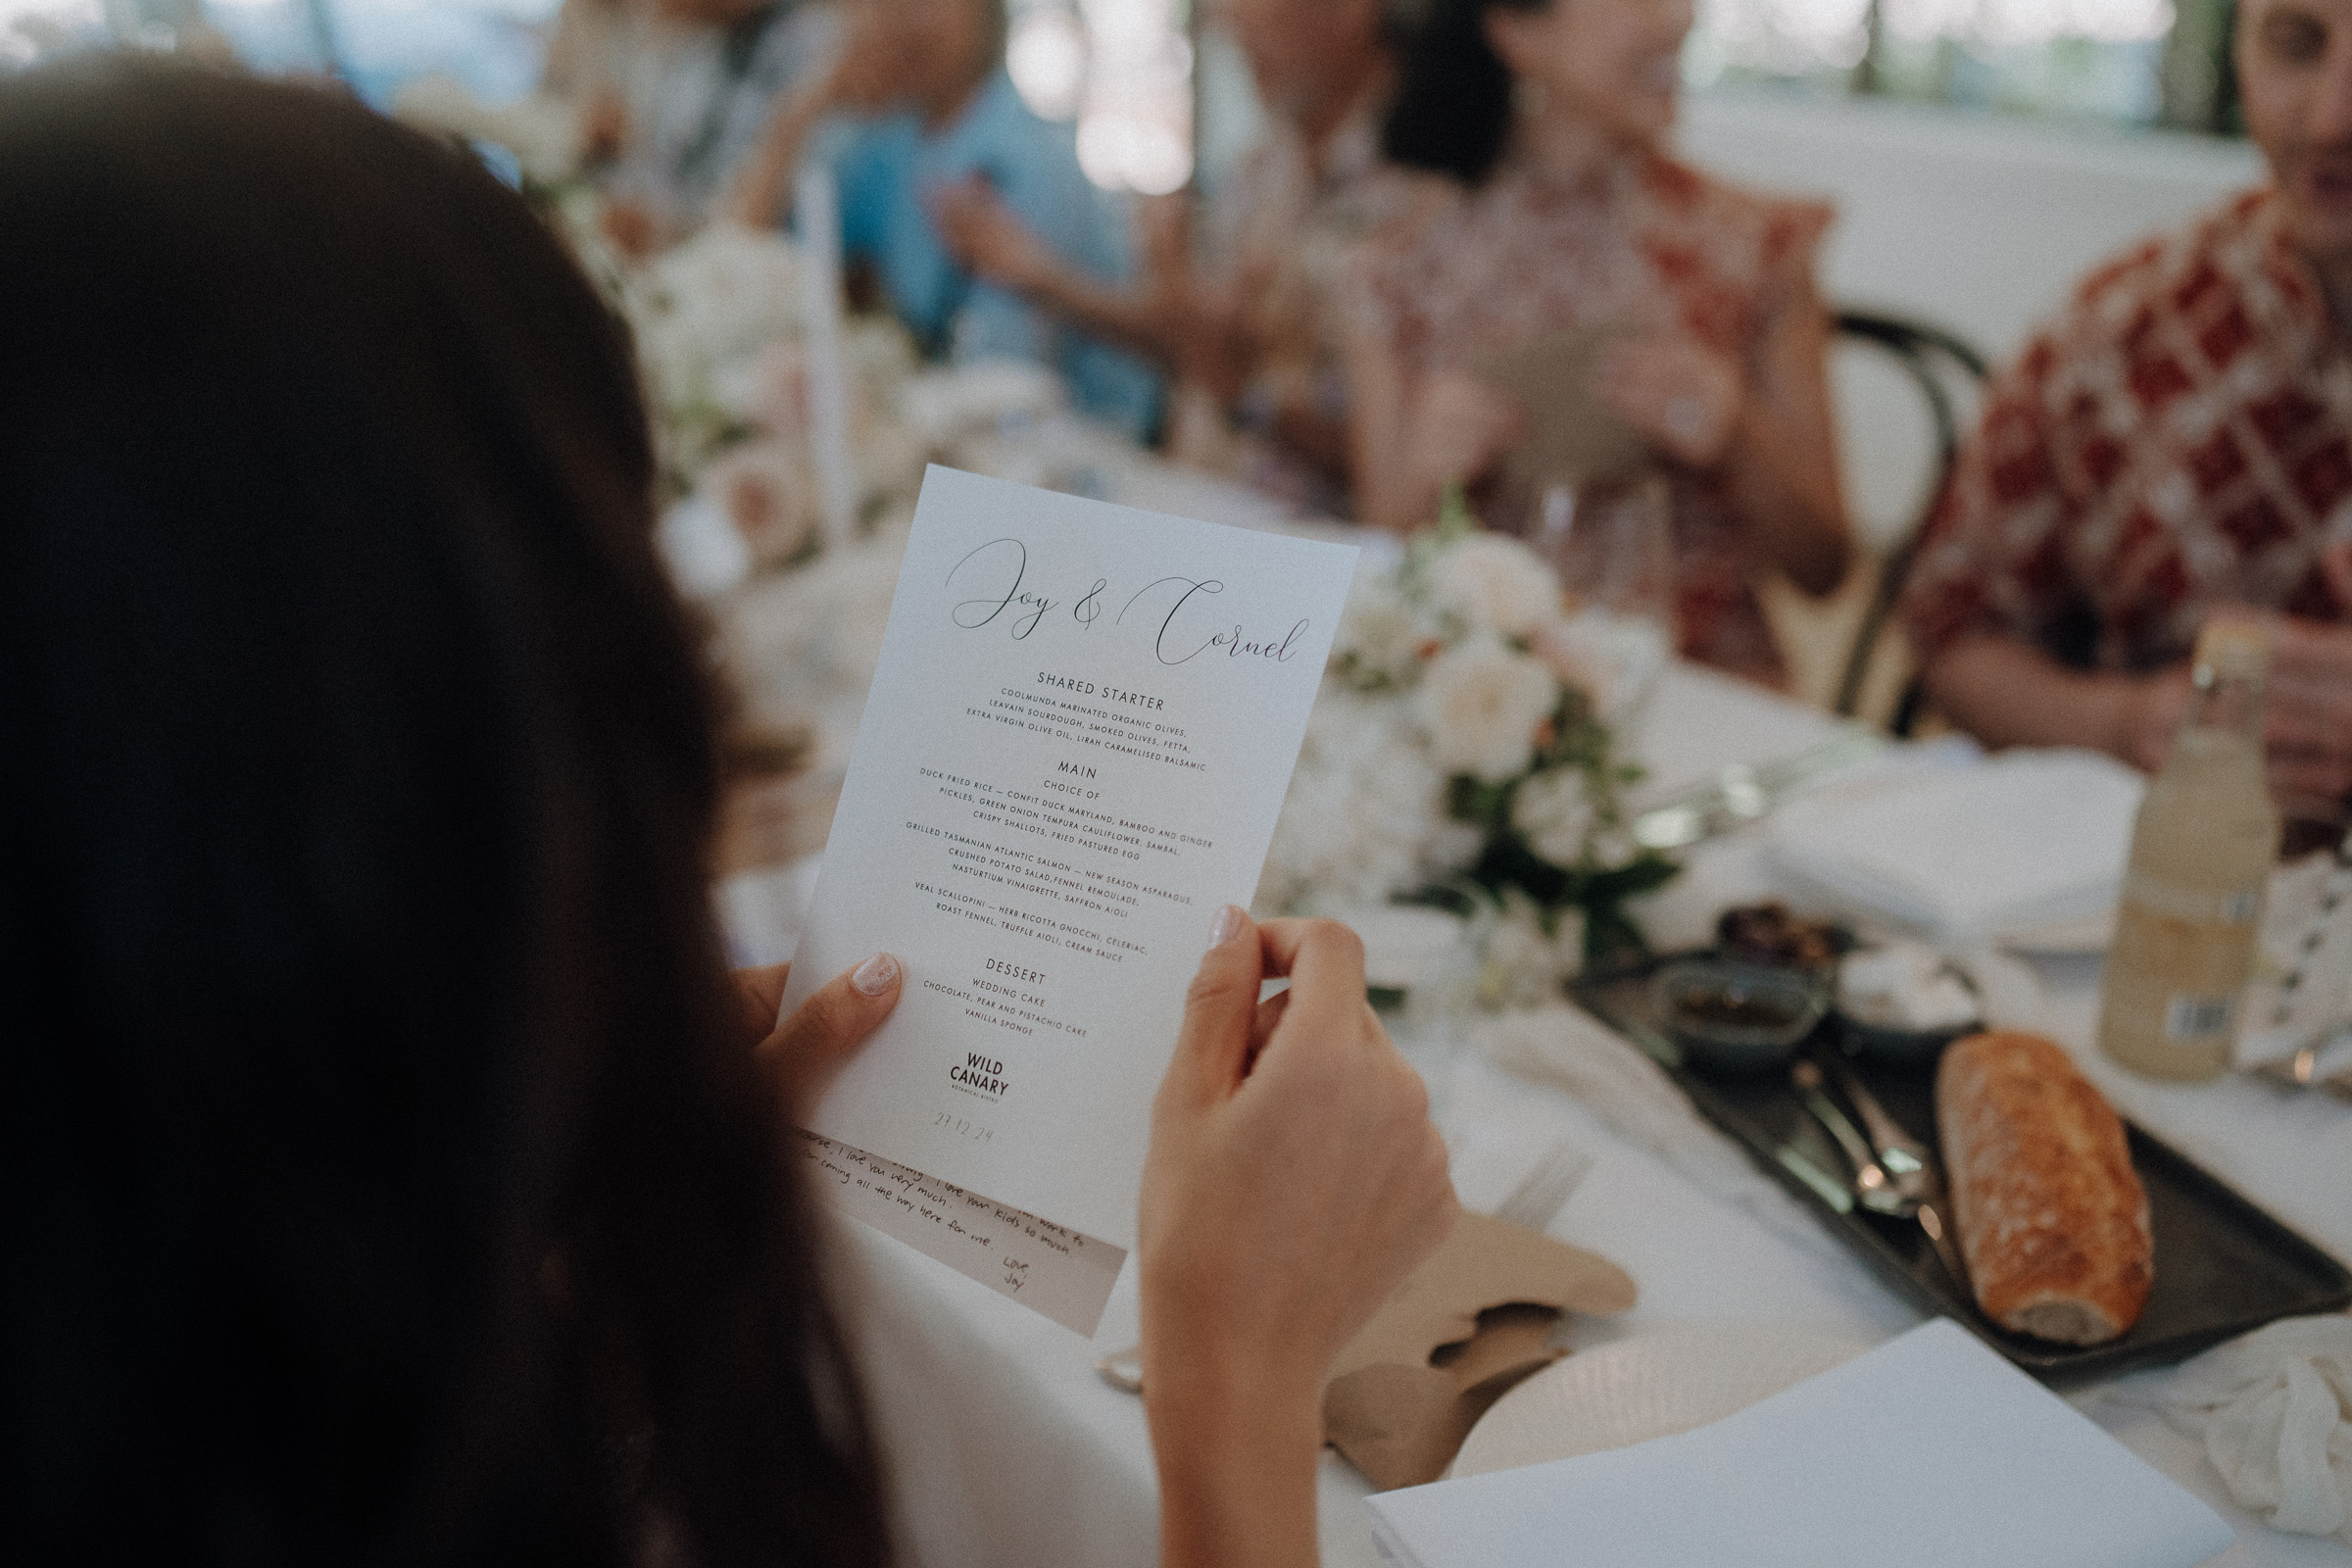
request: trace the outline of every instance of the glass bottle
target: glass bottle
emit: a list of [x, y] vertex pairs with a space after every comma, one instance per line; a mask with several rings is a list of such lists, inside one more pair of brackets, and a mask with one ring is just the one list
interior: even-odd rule
[[2230, 1065], [2269, 878], [2278, 851], [2281, 823], [2265, 779], [2263, 690], [2270, 654], [2261, 628], [2252, 622], [2210, 622], [2197, 642], [2191, 698], [2170, 757], [2148, 789], [2138, 814], [2103, 986], [2098, 1043], [2109, 1058], [2152, 1076], [2181, 1081], [2215, 1078]]

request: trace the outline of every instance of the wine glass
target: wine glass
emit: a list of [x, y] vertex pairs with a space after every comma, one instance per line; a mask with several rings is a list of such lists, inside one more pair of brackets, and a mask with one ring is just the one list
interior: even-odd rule
[[1556, 631], [1555, 659], [1584, 676], [1604, 721], [1629, 729], [1637, 722], [1677, 644], [1675, 574], [1668, 489], [1663, 475], [1649, 471], [1550, 483], [1543, 489], [1531, 545], [1558, 571], [1570, 612]]

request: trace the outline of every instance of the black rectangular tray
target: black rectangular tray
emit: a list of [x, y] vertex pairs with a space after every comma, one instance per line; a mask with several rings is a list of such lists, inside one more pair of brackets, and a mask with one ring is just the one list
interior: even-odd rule
[[[1814, 1186], [1782, 1162], [1781, 1152], [1791, 1149], [1841, 1186], [1850, 1186], [1852, 1168], [1797, 1098], [1783, 1070], [1742, 1078], [1687, 1067], [1651, 1003], [1650, 976], [1676, 953], [1610, 967], [1571, 986], [1578, 1001], [1661, 1062], [1698, 1107], [1896, 1291], [1928, 1312], [1951, 1316], [2028, 1372], [2053, 1384], [2102, 1377], [2135, 1366], [2172, 1361], [2280, 1317], [2334, 1311], [2352, 1303], [2352, 1272], [2175, 1151], [2127, 1119], [2131, 1155], [2148, 1197], [2154, 1242], [2155, 1279], [2141, 1319], [2128, 1334], [2101, 1346], [2074, 1348], [2015, 1335], [1994, 1325], [1945, 1273], [1917, 1224], [1854, 1210], [1841, 1214]], [[1851, 1065], [1894, 1119], [1922, 1142], [1936, 1147], [1932, 1067], [1899, 1068], [1858, 1059]], [[1838, 1050], [1835, 1015], [1805, 1044], [1808, 1051]]]

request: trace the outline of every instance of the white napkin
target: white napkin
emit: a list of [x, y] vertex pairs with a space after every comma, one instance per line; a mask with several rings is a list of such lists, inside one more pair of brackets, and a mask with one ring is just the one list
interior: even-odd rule
[[2318, 1316], [2280, 1320], [2202, 1353], [2168, 1373], [2149, 1374], [2127, 1395], [2135, 1402], [2157, 1404], [2175, 1424], [2203, 1441], [2206, 1452], [2235, 1501], [2281, 1531], [2352, 1540], [2352, 1316]]
[[1615, 1133], [1659, 1158], [1709, 1195], [1736, 1205], [1792, 1245], [1816, 1256], [1845, 1257], [1844, 1250], [1785, 1191], [1763, 1175], [1728, 1137], [1704, 1119], [1658, 1063], [1588, 1012], [1563, 1003], [1480, 1016], [1470, 1027], [1470, 1045], [1497, 1067], [1554, 1085], [1572, 1095]]
[[1942, 942], [1964, 942], [2023, 932], [2095, 915], [2112, 906], [2118, 895], [2144, 781], [2133, 769], [2095, 753], [2059, 750], [2007, 752], [1972, 768], [1899, 768], [1824, 789], [1791, 802], [1775, 814], [1769, 829], [1771, 859], [1788, 878], [1848, 913], [1885, 919]]
[[1501, 1093], [1502, 1080], [1488, 1085], [1474, 1081], [1451, 1094], [1440, 1128], [1449, 1155], [1449, 1175], [1462, 1207], [1537, 1231], [1544, 1230], [1592, 1169], [1595, 1157], [1560, 1129], [1555, 1111]]
[[1528, 1568], [1537, 1564], [1616, 1568], [2190, 1568], [2232, 1544], [2231, 1529], [2214, 1512], [1953, 1323], [1938, 1319], [1713, 1425], [1626, 1448], [1374, 1495], [1364, 1502], [1382, 1549], [1410, 1568]]
[[1471, 1045], [1497, 1066], [1553, 1083], [1576, 1097], [1620, 1136], [1657, 1155], [1704, 1189], [1719, 1196], [1769, 1185], [1731, 1142], [1706, 1122], [1657, 1063], [1585, 1010], [1560, 1003], [1478, 1017], [1471, 1027]]

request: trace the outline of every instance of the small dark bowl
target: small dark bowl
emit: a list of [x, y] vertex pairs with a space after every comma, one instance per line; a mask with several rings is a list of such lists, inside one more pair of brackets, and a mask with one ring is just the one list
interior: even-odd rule
[[1696, 1064], [1723, 1073], [1761, 1073], [1785, 1063], [1818, 1025], [1830, 1006], [1827, 989], [1800, 972], [1731, 959], [1690, 958], [1668, 963], [1653, 977], [1651, 996], [1657, 1015]]

